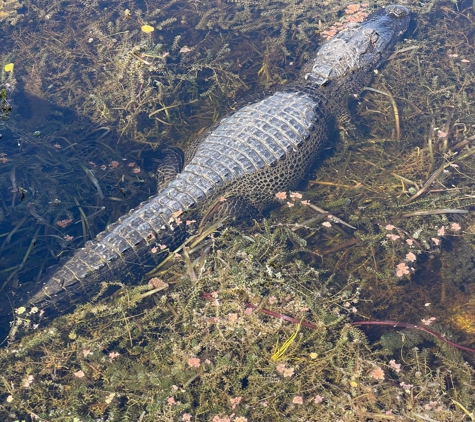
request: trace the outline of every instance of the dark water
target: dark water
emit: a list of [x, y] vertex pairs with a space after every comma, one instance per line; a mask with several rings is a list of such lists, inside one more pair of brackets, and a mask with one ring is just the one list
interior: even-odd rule
[[[183, 146], [253, 94], [278, 88], [295, 79], [302, 65], [338, 21], [347, 24], [374, 6], [358, 6], [349, 11], [346, 5], [304, 2], [228, 2], [223, 0], [201, 4], [193, 1], [149, 2], [10, 2], [2, 10], [2, 81], [11, 107], [0, 131], [0, 288], [4, 304], [37, 284], [49, 267], [54, 266], [122, 215], [157, 191], [154, 171], [165, 146]], [[319, 229], [298, 232], [312, 249], [297, 257], [331, 272], [337, 284], [353, 275], [368, 286], [352, 318], [395, 319], [415, 323], [435, 317], [441, 332], [450, 326], [450, 337], [471, 346], [475, 266], [472, 246], [475, 225], [470, 216], [433, 210], [473, 210], [473, 184], [475, 168], [471, 153], [475, 123], [473, 104], [475, 20], [471, 4], [447, 2], [409, 4], [415, 16], [407, 39], [378, 75], [372, 86], [393, 96], [400, 116], [400, 140], [396, 139], [395, 113], [387, 96], [370, 92], [352, 106], [363, 139], [345, 139], [322, 154], [326, 158], [310, 176], [310, 189], [303, 195], [358, 228], [358, 232]], [[439, 168], [440, 176], [417, 201], [408, 201]], [[279, 221], [292, 222], [312, 218], [288, 212], [278, 216]], [[370, 340], [378, 340], [383, 332], [369, 332]], [[351, 247], [330, 251], [350, 240]], [[7, 63], [14, 63], [13, 73], [4, 71]], [[156, 28], [152, 33], [142, 29], [145, 24]]]

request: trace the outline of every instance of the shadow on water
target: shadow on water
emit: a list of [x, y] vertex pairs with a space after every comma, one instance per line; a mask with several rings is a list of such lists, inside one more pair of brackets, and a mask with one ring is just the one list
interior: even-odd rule
[[[131, 150], [128, 142], [123, 142], [116, 150], [110, 145], [115, 143], [117, 138], [113, 130], [106, 126], [101, 127], [71, 110], [59, 107], [41, 98], [26, 94], [19, 83], [9, 100], [13, 107], [10, 118], [1, 131], [0, 153], [0, 280], [2, 313], [18, 306], [52, 267], [57, 265], [74, 250], [95, 237], [105, 226], [154, 193], [156, 182], [151, 173], [159, 154], [153, 153], [144, 158], [141, 150]], [[6, 322], [0, 325], [3, 339], [10, 325]]]
[[[2, 82], [10, 90], [9, 98], [14, 108], [3, 130], [0, 146], [0, 292], [6, 310], [21, 304], [17, 299], [38, 285], [46, 270], [99, 233], [106, 225], [155, 192], [155, 179], [151, 176], [162, 148], [174, 144], [184, 145], [231, 108], [238, 93], [281, 85], [294, 77], [305, 60], [305, 51], [314, 49], [318, 21], [313, 2], [305, 1], [298, 10], [293, 10], [291, 22], [282, 30], [275, 30], [272, 15], [283, 13], [281, 4], [269, 0], [256, 5], [251, 21], [247, 7], [216, 2], [197, 12], [194, 2], [184, 1], [144, 3], [119, 0], [111, 2], [24, 1], [9, 0], [3, 5], [0, 32], [2, 36]], [[14, 65], [14, 72], [6, 72], [3, 67], [10, 63]], [[230, 26], [240, 27], [242, 32], [229, 30]]]

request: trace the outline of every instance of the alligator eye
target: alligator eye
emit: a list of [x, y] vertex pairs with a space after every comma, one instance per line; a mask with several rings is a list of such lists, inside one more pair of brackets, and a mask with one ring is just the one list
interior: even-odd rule
[[386, 13], [388, 16], [392, 16], [396, 18], [402, 18], [408, 15], [409, 13], [408, 9], [400, 5], [388, 5], [385, 9]]

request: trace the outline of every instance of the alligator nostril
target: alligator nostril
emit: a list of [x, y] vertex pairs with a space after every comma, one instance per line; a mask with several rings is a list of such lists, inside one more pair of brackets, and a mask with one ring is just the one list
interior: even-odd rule
[[406, 16], [409, 14], [409, 10], [403, 6], [399, 5], [388, 5], [385, 9], [386, 13], [388, 16], [392, 16], [397, 18], [401, 18]]

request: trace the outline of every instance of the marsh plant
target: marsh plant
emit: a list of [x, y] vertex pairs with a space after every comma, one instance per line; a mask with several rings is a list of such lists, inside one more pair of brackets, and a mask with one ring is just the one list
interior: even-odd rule
[[[392, 56], [367, 93], [355, 103], [361, 136], [353, 139], [343, 130], [340, 143], [331, 143], [309, 178], [309, 189], [279, 193], [280, 208], [245, 227], [226, 226], [180, 252], [139, 286], [129, 286], [126, 280], [111, 280], [95, 300], [47, 324], [37, 308], [16, 308], [12, 331], [0, 353], [0, 413], [5, 420], [80, 421], [108, 420], [175, 421], [233, 421], [306, 420], [310, 421], [415, 420], [456, 421], [473, 417], [472, 357], [421, 331], [390, 327], [357, 328], [351, 322], [388, 319], [427, 326], [443, 337], [470, 348], [474, 325], [473, 242], [474, 121], [471, 52], [472, 5], [449, 2], [430, 2], [410, 6], [417, 14], [417, 28]], [[291, 81], [319, 42], [344, 26], [362, 18], [375, 3], [351, 5], [329, 2], [174, 1], [161, 3], [78, 1], [24, 1], [21, 7], [4, 8], [9, 26], [2, 27], [4, 64], [15, 63], [13, 72], [4, 72], [2, 81], [27, 95], [21, 106], [12, 90], [13, 111], [6, 123], [5, 140], [0, 149], [1, 227], [0, 264], [3, 289], [15, 292], [38, 282], [47, 266], [83, 243], [155, 191], [154, 168], [164, 146], [185, 145], [229, 111], [238, 108], [250, 92], [271, 90]], [[112, 286], [118, 289], [112, 297], [105, 297]]]

